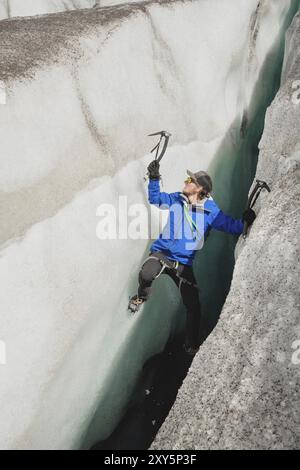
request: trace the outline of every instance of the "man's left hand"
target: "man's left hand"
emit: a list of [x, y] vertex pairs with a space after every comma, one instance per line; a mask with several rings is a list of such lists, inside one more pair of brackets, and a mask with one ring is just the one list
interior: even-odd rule
[[160, 165], [158, 161], [156, 160], [154, 160], [147, 166], [149, 178], [152, 180], [158, 180], [160, 179], [160, 175], [159, 171]]
[[246, 222], [250, 227], [254, 221], [256, 217], [256, 215], [253, 209], [249, 208], [250, 209], [245, 210], [242, 217], [243, 222]]

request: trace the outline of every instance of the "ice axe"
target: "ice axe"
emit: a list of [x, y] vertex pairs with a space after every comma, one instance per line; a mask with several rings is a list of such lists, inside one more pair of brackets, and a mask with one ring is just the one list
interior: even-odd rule
[[[165, 131], [162, 131], [154, 133], [147, 135], [150, 136], [155, 136], [159, 135], [160, 137], [159, 141], [154, 147], [151, 151], [152, 154], [155, 150], [156, 152], [155, 157], [155, 161], [160, 162], [166, 150], [168, 145], [169, 139], [171, 135], [169, 132]], [[147, 174], [144, 178], [145, 182], [149, 176]], [[161, 145], [163, 141], [163, 145], [161, 149], [161, 146]]]
[[[154, 133], [147, 135], [150, 136], [154, 136], [159, 135], [160, 137], [159, 141], [151, 151], [152, 154], [156, 149], [156, 151], [155, 158], [159, 163], [162, 158], [167, 148], [170, 136], [172, 135], [166, 131], [161, 131], [159, 132]], [[164, 141], [162, 149], [160, 151], [161, 142], [162, 144], [163, 138], [164, 140]]]
[[[248, 199], [246, 210], [250, 208], [252, 209], [256, 202], [262, 190], [262, 189], [266, 189], [269, 193], [271, 190], [266, 182], [262, 180], [260, 180], [256, 179], [256, 184], [250, 195]], [[245, 238], [246, 240], [248, 228], [248, 224], [245, 220], [242, 235], [244, 240]]]

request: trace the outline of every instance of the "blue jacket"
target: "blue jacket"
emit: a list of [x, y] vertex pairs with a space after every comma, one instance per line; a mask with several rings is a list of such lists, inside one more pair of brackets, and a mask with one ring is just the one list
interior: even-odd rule
[[181, 192], [170, 193], [160, 192], [159, 180], [149, 180], [148, 193], [149, 202], [157, 206], [162, 209], [168, 209], [169, 213], [168, 220], [162, 232], [157, 240], [153, 242], [150, 248], [151, 252], [162, 251], [169, 259], [178, 261], [183, 264], [191, 265], [195, 256], [197, 250], [201, 249], [205, 240], [205, 237], [212, 228], [229, 233], [237, 235], [241, 234], [243, 230], [243, 224], [242, 220], [237, 220], [223, 213], [211, 197], [200, 202], [195, 205], [190, 204], [187, 197]]

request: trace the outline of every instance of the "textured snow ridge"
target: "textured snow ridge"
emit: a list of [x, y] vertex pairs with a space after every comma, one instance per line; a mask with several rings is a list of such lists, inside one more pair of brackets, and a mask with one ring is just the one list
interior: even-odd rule
[[267, 113], [264, 133], [260, 143], [260, 152], [256, 177], [268, 181], [272, 191], [269, 195], [263, 194], [256, 209], [259, 214], [246, 243], [241, 242], [238, 250], [242, 250], [237, 260], [230, 292], [225, 303], [218, 325], [199, 351], [179, 392], [175, 404], [152, 445], [152, 449], [298, 449], [300, 444], [299, 427], [299, 415], [300, 329], [299, 325], [300, 303], [300, 241], [300, 80], [300, 17], [299, 12], [288, 30], [281, 87]]
[[[234, 122], [239, 130], [248, 107], [266, 57], [284, 23], [292, 2], [288, 0], [241, 0], [237, 2], [211, 0], [195, 1], [148, 2], [105, 8], [92, 8], [30, 18], [19, 18], [0, 22], [0, 131], [1, 153], [0, 180], [0, 286], [0, 345], [6, 348], [6, 364], [0, 363], [0, 395], [2, 406], [0, 412], [0, 447], [5, 449], [76, 448], [106, 438], [113, 430], [129, 397], [137, 375], [146, 359], [162, 349], [174, 325], [179, 299], [174, 285], [158, 279], [155, 310], [148, 302], [141, 316], [129, 318], [126, 311], [129, 295], [135, 292], [139, 266], [147, 251], [148, 241], [143, 239], [100, 240], [96, 237], [97, 209], [100, 203], [117, 203], [119, 195], [128, 195], [128, 203], [146, 203], [145, 169], [151, 158], [147, 153], [154, 143], [146, 134], [163, 129], [172, 132], [172, 143], [162, 163], [162, 172], [167, 175], [163, 190], [174, 191], [180, 189], [187, 168], [194, 170], [207, 168]], [[280, 193], [276, 199], [290, 197], [295, 188], [294, 184], [289, 193]], [[279, 278], [282, 290], [292, 275]], [[192, 414], [203, 413], [197, 402]], [[264, 238], [264, 256], [271, 244]], [[277, 138], [283, 130], [279, 118]], [[248, 321], [256, 319], [254, 315], [245, 315]], [[277, 194], [275, 185], [270, 201]], [[240, 256], [246, 258], [247, 246]], [[286, 250], [287, 258], [293, 254], [291, 250]], [[222, 369], [222, 359], [215, 362]], [[272, 251], [272, 263], [277, 265]]]
[[0, 0], [0, 20], [9, 18], [13, 17], [26, 16], [30, 16], [53, 13], [77, 9], [90, 8], [96, 4], [95, 0]]
[[31, 16], [44, 14], [48, 14], [72, 10], [88, 8], [97, 8], [116, 5], [124, 3], [136, 3], [138, 0], [0, 0], [0, 20], [9, 18], [25, 16]]

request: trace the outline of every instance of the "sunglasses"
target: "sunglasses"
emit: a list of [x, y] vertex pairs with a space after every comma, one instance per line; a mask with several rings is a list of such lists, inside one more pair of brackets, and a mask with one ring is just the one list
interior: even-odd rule
[[193, 183], [194, 182], [192, 178], [190, 176], [186, 178], [184, 182], [188, 184]]

